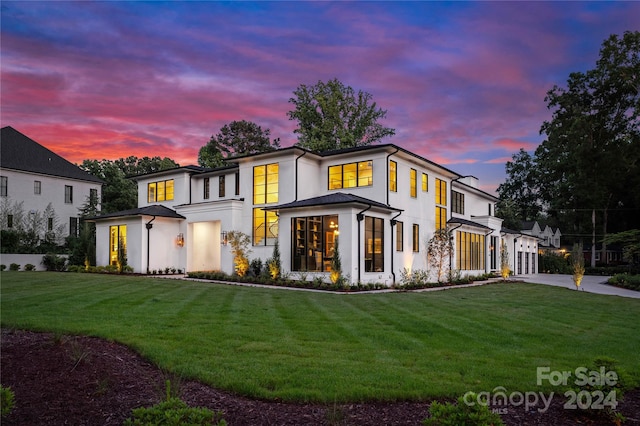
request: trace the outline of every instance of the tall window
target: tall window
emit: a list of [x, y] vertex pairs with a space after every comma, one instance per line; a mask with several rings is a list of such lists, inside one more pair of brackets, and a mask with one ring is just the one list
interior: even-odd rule
[[481, 270], [485, 269], [485, 236], [482, 234], [477, 234], [468, 232], [456, 231], [456, 238], [457, 260], [457, 269], [462, 270]]
[[491, 270], [495, 270], [497, 269], [497, 265], [498, 241], [498, 237], [496, 236], [491, 236], [490, 239], [490, 263], [491, 261], [490, 268]]
[[225, 188], [226, 190], [225, 183], [225, 177], [226, 176], [222, 175], [220, 176], [219, 177], [219, 197], [225, 197]]
[[415, 252], [419, 252], [419, 225], [417, 224], [413, 224], [412, 229], [412, 251]]
[[403, 251], [403, 222], [397, 220], [396, 225], [396, 251]]
[[465, 206], [465, 198], [464, 194], [456, 191], [452, 191], [452, 212], [460, 214], [464, 214]]
[[427, 192], [428, 190], [428, 176], [426, 173], [422, 173], [422, 190], [423, 192]]
[[41, 181], [35, 180], [34, 183], [34, 194], [37, 195], [41, 195]]
[[435, 216], [435, 221], [436, 229], [441, 229], [446, 227], [447, 217], [446, 219], [447, 212], [446, 208], [436, 206], [435, 210], [436, 218]]
[[337, 215], [328, 215], [326, 216], [318, 216], [300, 217], [292, 218], [292, 270], [297, 271], [331, 271], [331, 260], [333, 256], [339, 232], [339, 224]]
[[383, 227], [384, 221], [382, 218], [367, 217], [365, 219], [365, 272], [380, 272], [384, 271], [384, 231]]
[[371, 186], [373, 173], [372, 166], [372, 160], [332, 166], [329, 167], [328, 176], [329, 180], [328, 187], [330, 189], [337, 189], [367, 186]]
[[253, 245], [275, 245], [275, 242], [278, 237], [278, 217], [275, 211], [266, 210], [259, 208], [253, 208]]
[[164, 181], [153, 182], [148, 184], [148, 202], [154, 202], [169, 201], [174, 199], [174, 180], [168, 180]]
[[14, 215], [12, 214], [8, 214], [7, 217], [7, 227], [9, 228], [13, 228], [13, 223]]
[[240, 195], [240, 175], [239, 171], [235, 173], [235, 195]]
[[394, 160], [390, 160], [389, 165], [389, 190], [393, 192], [397, 192], [397, 164]]
[[206, 177], [208, 178], [204, 178], [203, 183], [203, 198], [205, 199], [209, 199], [210, 197], [210, 178]]
[[125, 265], [120, 265], [120, 261], [126, 259], [126, 241], [127, 229], [126, 225], [118, 225], [109, 227], [110, 233], [110, 264], [113, 265], [123, 266]]
[[278, 162], [271, 164], [259, 166], [255, 166], [253, 170], [254, 177], [253, 198], [253, 204], [261, 204], [278, 203], [279, 167]]
[[8, 193], [8, 177], [4, 176], [0, 176], [0, 196], [4, 196], [6, 197]]
[[94, 188], [91, 188], [89, 192], [90, 202], [90, 203], [95, 204], [99, 203], [98, 202], [98, 190]]
[[410, 196], [414, 198], [417, 197], [417, 171], [414, 169], [410, 169]]
[[77, 237], [78, 235], [78, 218], [76, 217], [70, 217], [69, 224], [69, 235], [73, 237]]
[[65, 203], [70, 204], [74, 203], [73, 202], [73, 186], [67, 185], [65, 185]]
[[435, 182], [436, 184], [435, 194], [436, 210], [436, 215], [435, 219], [436, 229], [441, 229], [446, 227], [447, 215], [447, 209], [445, 208], [447, 204], [447, 182], [436, 178]]

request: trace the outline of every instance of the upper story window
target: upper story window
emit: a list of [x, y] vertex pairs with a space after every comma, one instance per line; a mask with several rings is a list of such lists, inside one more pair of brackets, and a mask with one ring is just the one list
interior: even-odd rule
[[235, 196], [240, 195], [240, 175], [239, 171], [235, 173]]
[[367, 186], [371, 186], [373, 173], [372, 160], [338, 165], [329, 167], [329, 189], [337, 189]]
[[174, 199], [174, 180], [168, 180], [164, 181], [153, 182], [148, 184], [148, 202], [154, 202], [169, 201]]
[[269, 165], [255, 166], [253, 169], [254, 178], [253, 191], [253, 204], [259, 204], [278, 203], [279, 163], [267, 164]]
[[94, 188], [91, 188], [89, 194], [90, 201], [91, 203], [96, 204], [98, 203], [98, 190]]
[[0, 176], [0, 196], [7, 196], [8, 184], [8, 178], [5, 176]]
[[437, 230], [442, 229], [446, 227], [447, 217], [447, 209], [442, 207], [436, 206], [435, 213], [435, 226]]
[[64, 203], [71, 204], [73, 203], [73, 186], [67, 185], [65, 185]]
[[460, 214], [464, 214], [465, 204], [464, 206], [465, 201], [465, 197], [464, 194], [456, 191], [452, 191], [452, 212]]
[[225, 197], [225, 189], [226, 191], [225, 182], [225, 177], [226, 176], [222, 175], [220, 176], [219, 177], [219, 197]]
[[436, 187], [435, 200], [436, 204], [442, 205], [445, 206], [447, 205], [447, 182], [436, 178]]
[[428, 174], [424, 173], [422, 173], [422, 191], [424, 192], [428, 192]]
[[397, 192], [397, 164], [394, 160], [390, 160], [389, 165], [389, 190], [393, 192]]
[[203, 185], [203, 199], [209, 199], [210, 197], [210, 178], [206, 177], [208, 178], [204, 178]]
[[34, 183], [34, 194], [37, 195], [41, 195], [41, 181], [35, 180]]
[[410, 196], [414, 198], [418, 197], [417, 196], [417, 171], [414, 169], [410, 169]]

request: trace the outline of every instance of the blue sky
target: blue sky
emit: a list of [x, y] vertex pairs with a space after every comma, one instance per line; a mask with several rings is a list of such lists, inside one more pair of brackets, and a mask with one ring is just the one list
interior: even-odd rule
[[541, 123], [551, 117], [544, 101], [545, 93], [555, 85], [563, 86], [570, 72], [594, 68], [602, 42], [610, 35], [640, 29], [640, 3], [632, 2], [37, 2], [1, 2], [1, 120], [72, 161], [128, 156], [168, 156], [183, 165], [197, 163], [197, 152], [225, 123], [242, 119], [256, 122], [287, 146], [296, 143], [295, 124], [286, 117], [295, 87], [336, 78], [353, 88], [371, 93], [375, 102], [388, 113], [382, 124], [396, 129], [396, 135], [387, 140], [459, 172], [479, 177], [483, 188], [492, 193], [505, 178], [504, 164], [520, 147], [532, 152], [545, 137], [539, 134]]

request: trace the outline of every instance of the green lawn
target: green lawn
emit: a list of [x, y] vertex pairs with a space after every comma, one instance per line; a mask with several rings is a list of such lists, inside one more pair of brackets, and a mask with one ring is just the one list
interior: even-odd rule
[[620, 366], [640, 380], [640, 300], [592, 294], [548, 286], [521, 284], [496, 284], [479, 287], [419, 293], [350, 294], [342, 295], [242, 287], [142, 277], [39, 272], [5, 272], [1, 273], [1, 326], [99, 336], [126, 344], [161, 367], [188, 378], [196, 378], [211, 385], [254, 397], [318, 402], [413, 399], [461, 395], [468, 391], [488, 391], [503, 385], [508, 392], [552, 390], [536, 386], [536, 366], [549, 366], [553, 370], [574, 370], [603, 355], [617, 359]]

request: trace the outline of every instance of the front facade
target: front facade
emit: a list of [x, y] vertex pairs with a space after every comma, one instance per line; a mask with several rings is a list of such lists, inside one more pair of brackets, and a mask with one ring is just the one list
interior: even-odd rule
[[272, 257], [274, 245], [278, 241], [284, 273], [328, 279], [333, 252], [338, 242], [343, 274], [351, 282], [375, 282], [390, 285], [398, 280], [403, 270], [430, 270], [427, 252], [428, 242], [438, 228], [447, 228], [453, 232], [455, 252], [449, 265], [466, 276], [500, 270], [500, 245], [503, 241], [502, 220], [493, 215], [496, 198], [479, 189], [475, 177], [466, 177], [394, 145], [389, 144], [348, 149], [318, 154], [297, 147], [234, 158], [231, 166], [215, 169], [188, 166], [137, 177], [138, 189], [138, 209], [96, 218], [98, 264], [115, 263], [125, 245], [127, 264], [137, 272], [150, 272], [171, 267], [188, 271], [217, 270], [232, 273], [234, 267], [230, 248], [225, 241], [230, 231], [240, 231], [250, 236], [252, 244], [250, 259]]
[[55, 233], [55, 240], [59, 243], [63, 242], [65, 237], [77, 235], [78, 229], [80, 210], [90, 197], [99, 202], [101, 195], [102, 181], [79, 168], [11, 127], [1, 128], [0, 149], [0, 201], [1, 205], [0, 226], [2, 230], [34, 229], [40, 233], [39, 237], [43, 238], [45, 233], [50, 234]]

